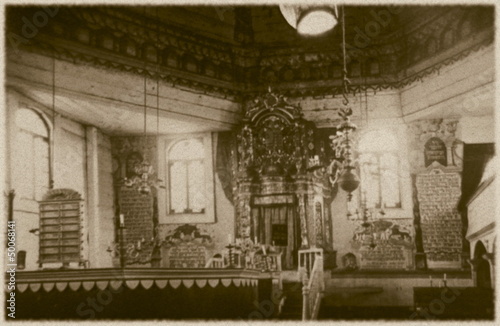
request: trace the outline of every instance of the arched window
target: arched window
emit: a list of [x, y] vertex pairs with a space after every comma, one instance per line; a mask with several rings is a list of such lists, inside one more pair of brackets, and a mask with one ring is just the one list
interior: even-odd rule
[[390, 133], [386, 131], [378, 130], [367, 133], [361, 140], [359, 148], [359, 156], [360, 176], [361, 182], [360, 189], [366, 201], [367, 207], [372, 207], [401, 208], [400, 179], [400, 164], [398, 154], [398, 144], [396, 138]]
[[205, 183], [205, 148], [203, 143], [203, 139], [195, 138], [176, 142], [168, 151], [169, 196], [169, 210], [170, 214], [200, 213], [204, 213], [206, 208]]
[[29, 109], [18, 109], [15, 114], [15, 124], [16, 128], [15, 139], [15, 148], [12, 165], [14, 187], [19, 197], [23, 199], [34, 200], [40, 200], [44, 194], [48, 191], [50, 175], [50, 155], [49, 128], [45, 121], [40, 114], [33, 110]]

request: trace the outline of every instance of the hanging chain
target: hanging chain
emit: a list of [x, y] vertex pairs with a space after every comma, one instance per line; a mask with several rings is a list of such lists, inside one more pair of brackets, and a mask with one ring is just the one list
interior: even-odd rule
[[342, 9], [342, 41], [343, 63], [343, 70], [342, 74], [343, 74], [342, 88], [343, 104], [348, 106], [349, 102], [347, 95], [349, 92], [349, 88], [350, 82], [348, 78], [347, 77], [347, 57], [346, 52], [345, 31], [345, 7], [343, 4]]
[[146, 98], [147, 96], [146, 91], [147, 93], [146, 86], [147, 78], [145, 74], [144, 79], [144, 138], [146, 138], [147, 122], [146, 123], [147, 117], [147, 106], [146, 108], [147, 103]]
[[143, 162], [141, 163], [145, 163], [147, 160], [147, 109], [147, 83], [146, 66], [146, 62], [144, 65], [144, 120], [143, 143]]
[[[159, 110], [160, 112], [159, 105], [159, 93], [160, 75], [159, 70], [160, 72], [160, 66], [159, 68], [160, 62], [159, 57], [157, 52], [157, 78], [156, 83], [157, 81], [156, 92], [157, 90], [156, 94], [157, 100], [156, 98], [157, 114], [157, 125], [156, 136], [158, 142], [159, 132]], [[158, 51], [160, 48], [160, 41], [159, 32], [160, 34], [159, 27], [159, 18], [158, 7], [156, 7], [156, 17], [157, 21], [156, 23], [157, 29], [156, 27], [157, 33], [157, 45]]]
[[[145, 50], [143, 47], [143, 52], [142, 54], [144, 62], [144, 67], [143, 71], [144, 75], [144, 136], [143, 134], [144, 142], [143, 148], [144, 154], [143, 161], [146, 161], [147, 140], [147, 135], [146, 137], [147, 129], [147, 66], [146, 57], [144, 51]], [[146, 7], [144, 10], [144, 14], [146, 15]]]
[[51, 117], [52, 123], [52, 133], [50, 139], [50, 151], [51, 155], [50, 162], [51, 166], [50, 168], [50, 172], [49, 189], [54, 189], [54, 185], [55, 155], [55, 117], [56, 113], [55, 106], [55, 64], [56, 60], [55, 57], [55, 53], [53, 53], [52, 82], [52, 119]]

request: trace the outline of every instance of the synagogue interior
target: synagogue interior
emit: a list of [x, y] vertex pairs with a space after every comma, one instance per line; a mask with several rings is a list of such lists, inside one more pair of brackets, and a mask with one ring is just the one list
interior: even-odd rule
[[7, 5], [5, 9], [4, 185], [6, 236], [5, 261], [15, 264], [15, 290], [9, 289], [9, 273], [5, 279], [5, 298], [15, 295], [15, 311], [5, 310], [21, 320], [232, 320], [244, 321], [299, 320], [494, 320], [495, 275], [495, 50], [494, 5], [354, 5], [330, 3], [321, 5], [283, 4], [253, 5]]

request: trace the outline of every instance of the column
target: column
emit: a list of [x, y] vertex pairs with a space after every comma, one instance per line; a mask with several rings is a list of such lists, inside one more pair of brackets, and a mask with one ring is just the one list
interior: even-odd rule
[[491, 285], [494, 290], [495, 286], [495, 262], [494, 255], [491, 253], [487, 253], [482, 256], [482, 258], [489, 262], [490, 269]]

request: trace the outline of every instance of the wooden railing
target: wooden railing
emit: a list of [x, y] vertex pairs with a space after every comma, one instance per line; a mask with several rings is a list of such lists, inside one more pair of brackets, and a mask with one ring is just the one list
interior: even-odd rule
[[300, 250], [299, 253], [299, 273], [301, 277], [303, 285], [303, 301], [302, 320], [315, 320], [318, 314], [324, 290], [323, 259], [323, 250], [320, 248], [310, 248], [312, 249]]

